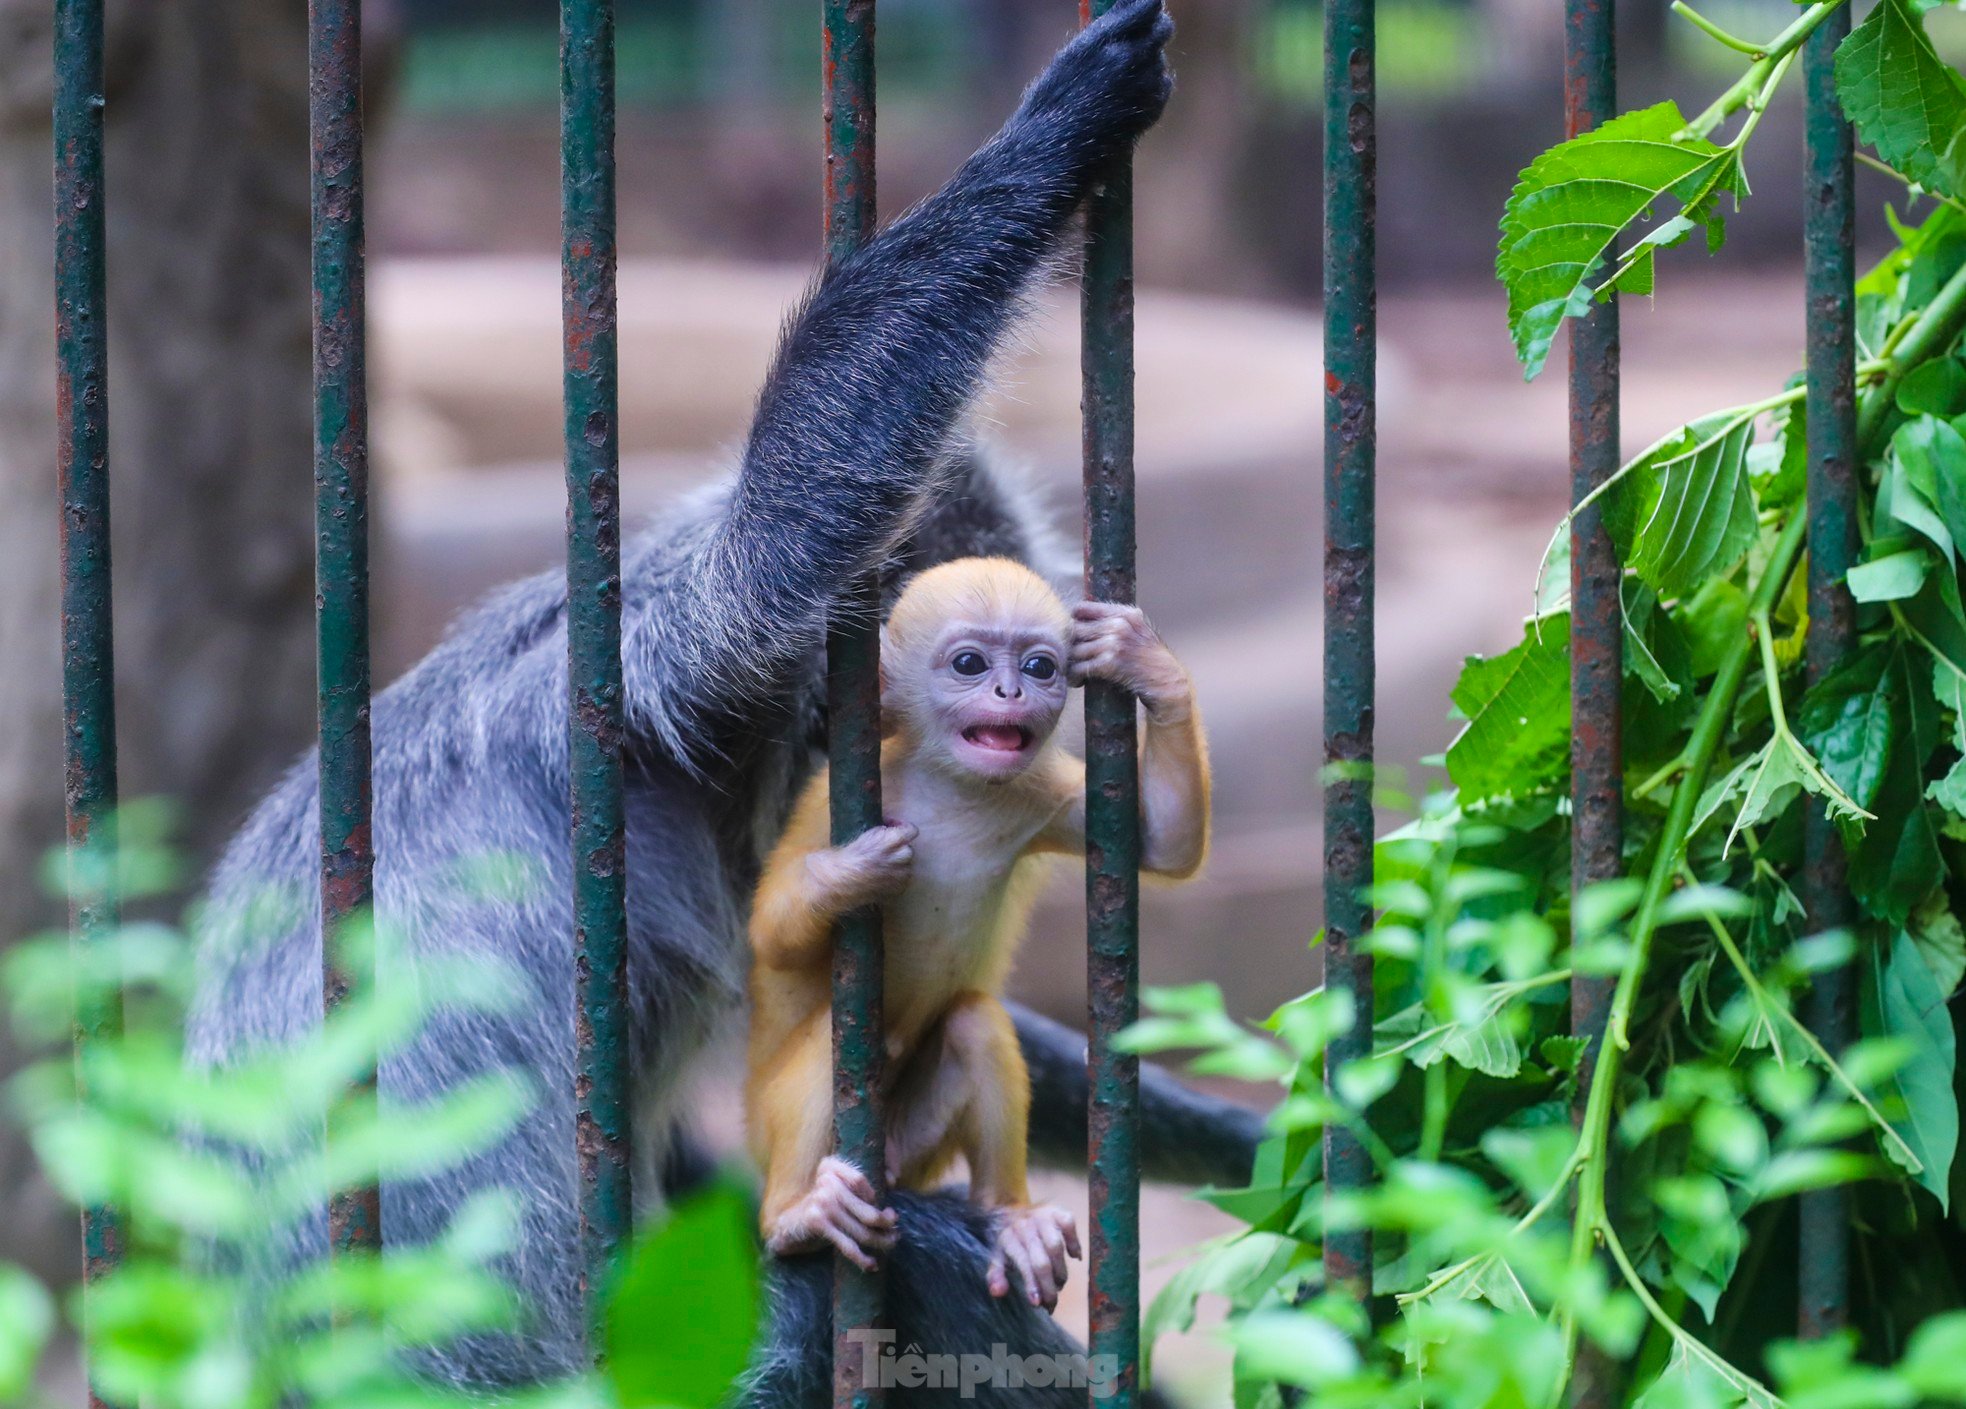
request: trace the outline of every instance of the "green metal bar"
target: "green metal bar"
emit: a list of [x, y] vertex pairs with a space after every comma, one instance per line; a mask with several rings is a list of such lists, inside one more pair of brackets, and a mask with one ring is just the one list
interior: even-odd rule
[[[1808, 588], [1807, 678], [1812, 685], [1838, 667], [1856, 640], [1855, 604], [1843, 581], [1858, 554], [1853, 139], [1835, 91], [1834, 52], [1851, 26], [1847, 6], [1827, 18], [1806, 40], [1804, 63], [1806, 93], [1805, 270], [1807, 306]], [[1799, 1331], [1807, 1339], [1831, 1334], [1847, 1325], [1850, 1275], [1850, 1210], [1847, 1190], [1827, 1189], [1804, 1193], [1799, 1202]], [[1834, 826], [1822, 809], [1811, 807], [1805, 814], [1804, 897], [1812, 930], [1851, 924], [1855, 917], [1846, 881], [1844, 852]], [[1854, 1037], [1854, 971], [1846, 968], [1817, 975], [1804, 1012], [1811, 1029], [1828, 1050], [1838, 1054]]]
[[622, 750], [622, 710], [615, 129], [614, 0], [561, 0], [562, 248], [570, 765], [576, 969], [577, 1119], [585, 1289], [591, 1300], [603, 1288], [607, 1266], [631, 1229], [629, 1017]]
[[[876, 226], [875, 0], [822, 0], [823, 107], [826, 145], [826, 241], [829, 260], [842, 260], [868, 240]], [[884, 1193], [885, 1129], [880, 1095], [885, 1057], [883, 1002], [884, 947], [880, 911], [870, 906], [842, 919], [835, 935], [832, 1003], [835, 1149]], [[829, 781], [832, 839], [843, 845], [881, 822], [879, 656], [880, 587], [871, 575], [847, 593], [828, 629]], [[841, 1257], [834, 1262], [834, 1402], [838, 1409], [875, 1409], [886, 1397], [877, 1385], [861, 1383], [854, 1371], [863, 1358], [851, 1336], [883, 1325], [886, 1283], [880, 1272], [865, 1273]]]
[[[117, 899], [111, 887], [88, 888], [88, 855], [112, 846], [117, 787], [108, 463], [106, 238], [104, 196], [103, 0], [54, 0], [54, 235], [56, 290], [58, 470], [60, 529], [63, 722], [66, 837], [71, 862], [70, 928], [77, 949], [96, 942], [119, 922]], [[121, 1258], [121, 1226], [113, 1208], [85, 1207], [81, 1217], [86, 1322], [92, 1285]], [[121, 1034], [121, 999], [89, 996], [75, 1014], [74, 1035], [79, 1086], [87, 1087], [86, 1047]]]
[[[1085, 689], [1089, 1079], [1089, 1352], [1120, 1366], [1120, 1377], [1102, 1403], [1130, 1408], [1140, 1401], [1140, 1099], [1138, 1058], [1116, 1050], [1116, 1036], [1138, 1019], [1140, 838], [1137, 703], [1132, 693], [1110, 682], [1091, 681]], [[1131, 159], [1123, 157], [1098, 179], [1089, 197], [1082, 302], [1083, 466], [1087, 597], [1096, 601], [1133, 602], [1136, 596], [1133, 204]], [[1081, 0], [1082, 24], [1111, 8], [1112, 0]]]
[[[1329, 0], [1325, 7], [1324, 231], [1323, 236], [1325, 411], [1324, 841], [1325, 986], [1353, 998], [1357, 1021], [1326, 1050], [1326, 1086], [1336, 1100], [1335, 1074], [1342, 1065], [1370, 1055], [1373, 1019], [1372, 959], [1358, 944], [1372, 922], [1365, 891], [1371, 885], [1374, 826], [1372, 795], [1375, 661], [1376, 255], [1375, 5], [1372, 0]], [[1368, 1229], [1327, 1231], [1322, 1259], [1327, 1285], [1366, 1299], [1372, 1290], [1372, 1239]], [[1324, 1132], [1323, 1161], [1327, 1192], [1338, 1196], [1365, 1187], [1373, 1176], [1369, 1156], [1354, 1129], [1335, 1121]]]
[[[1573, 900], [1592, 885], [1619, 877], [1623, 872], [1622, 685], [1623, 629], [1620, 562], [1597, 505], [1582, 510], [1572, 524], [1571, 578], [1572, 810], [1571, 867]], [[1569, 427], [1572, 503], [1582, 502], [1619, 468], [1619, 308], [1610, 300], [1569, 325]], [[1615, 0], [1565, 0], [1565, 137], [1576, 136], [1616, 116]], [[1606, 1031], [1616, 979], [1579, 977], [1571, 982], [1571, 1033], [1591, 1040], [1582, 1057], [1571, 1119], [1579, 1130], [1583, 1126], [1591, 1080]], [[1570, 1386], [1570, 1401], [1580, 1409], [1595, 1409], [1615, 1399], [1614, 1363], [1587, 1347], [1578, 1357]]]
[[[361, 33], [359, 0], [312, 0], [309, 7], [310, 125], [314, 303], [313, 327], [319, 766], [324, 1003], [330, 1010], [345, 998], [353, 981], [338, 962], [333, 943], [344, 921], [367, 910], [372, 896], [368, 489], [369, 474], [366, 345]], [[330, 1206], [330, 1241], [337, 1251], [381, 1246], [379, 1191], [372, 1186], [335, 1195]], [[372, 1071], [363, 1080], [373, 1090]]]

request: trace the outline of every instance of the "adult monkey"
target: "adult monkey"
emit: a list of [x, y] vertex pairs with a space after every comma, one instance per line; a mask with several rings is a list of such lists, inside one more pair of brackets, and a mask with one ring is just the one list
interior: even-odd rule
[[[826, 273], [783, 337], [736, 479], [688, 502], [628, 546], [622, 581], [630, 971], [640, 1168], [655, 1169], [678, 1113], [670, 1108], [684, 1063], [738, 1012], [746, 955], [744, 907], [823, 733], [821, 641], [827, 614], [856, 575], [979, 554], [1034, 556], [1042, 519], [953, 437], [1022, 295], [1099, 172], [1157, 118], [1170, 93], [1163, 0], [1124, 0], [1059, 53], [1003, 129], [940, 191]], [[502, 1145], [450, 1175], [384, 1186], [383, 1225], [395, 1244], [429, 1240], [475, 1190], [511, 1186], [526, 1198], [521, 1241], [505, 1267], [536, 1312], [526, 1335], [473, 1341], [448, 1353], [438, 1368], [465, 1384], [510, 1385], [577, 1368], [583, 1353], [573, 1106], [573, 981], [563, 577], [548, 573], [496, 594], [373, 707], [377, 916], [403, 939], [400, 967], [438, 953], [493, 954], [524, 975], [531, 989], [508, 1012], [445, 1014], [380, 1072], [385, 1100], [415, 1104], [489, 1069], [515, 1067], [534, 1075], [541, 1103]], [[312, 1029], [321, 1008], [316, 770], [310, 756], [291, 772], [235, 839], [214, 875], [190, 1054], [218, 1066]], [[987, 1298], [973, 1217], [953, 1200], [897, 1200], [908, 1237], [889, 1268], [899, 1342], [940, 1351], [1054, 1352], [1068, 1345], [1043, 1313]], [[1150, 1159], [1161, 1177], [1238, 1180], [1247, 1173], [1256, 1122], [1159, 1077], [1149, 1080]], [[825, 1265], [814, 1258], [779, 1271], [773, 1337], [750, 1396], [762, 1405], [824, 1402]], [[1026, 1013], [1019, 1024], [1035, 1084], [1032, 1140], [1039, 1153], [1070, 1164], [1084, 1159], [1082, 1038]], [[522, 898], [487, 898], [458, 883], [459, 864], [498, 852], [536, 858], [541, 882]], [[298, 921], [270, 945], [263, 934], [268, 891], [288, 896]], [[325, 1219], [296, 1226], [286, 1259], [324, 1251]], [[1059, 1390], [1002, 1391], [1006, 1405], [1083, 1397]]]

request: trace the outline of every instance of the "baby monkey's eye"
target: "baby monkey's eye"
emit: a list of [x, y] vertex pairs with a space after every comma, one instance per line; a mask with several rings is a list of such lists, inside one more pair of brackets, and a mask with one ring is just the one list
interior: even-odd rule
[[1056, 661], [1048, 655], [1038, 654], [1026, 659], [1022, 667], [1023, 673], [1036, 680], [1043, 681], [1051, 679], [1056, 675], [1058, 668]]
[[988, 663], [984, 656], [975, 651], [963, 651], [953, 658], [950, 665], [958, 675], [972, 677], [985, 673], [988, 668]]

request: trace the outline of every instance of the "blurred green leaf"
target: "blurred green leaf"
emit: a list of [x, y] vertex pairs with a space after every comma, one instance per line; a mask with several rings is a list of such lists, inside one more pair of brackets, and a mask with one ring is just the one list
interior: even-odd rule
[[721, 1184], [677, 1205], [663, 1223], [640, 1236], [611, 1286], [605, 1309], [606, 1377], [623, 1409], [717, 1409], [748, 1362], [760, 1322], [761, 1298], [754, 1218], [748, 1199], [735, 1188]]
[[22, 1268], [0, 1262], [0, 1403], [8, 1403], [23, 1397], [32, 1382], [42, 1354], [55, 1328], [54, 1302], [46, 1290]]

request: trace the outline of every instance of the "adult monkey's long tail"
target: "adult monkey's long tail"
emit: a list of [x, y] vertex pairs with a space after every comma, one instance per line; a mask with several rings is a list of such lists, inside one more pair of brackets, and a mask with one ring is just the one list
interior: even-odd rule
[[891, 547], [933, 485], [933, 472], [1032, 279], [1105, 162], [1128, 147], [1161, 113], [1173, 86], [1163, 53], [1173, 28], [1160, 0], [1126, 0], [1068, 44], [1029, 89], [1007, 124], [945, 186], [826, 273], [787, 328], [764, 388], [727, 515], [700, 545], [659, 610], [630, 615], [625, 642], [630, 714], [653, 705], [656, 718], [714, 714], [775, 688], [782, 673], [816, 645], [829, 607], [844, 588]]

